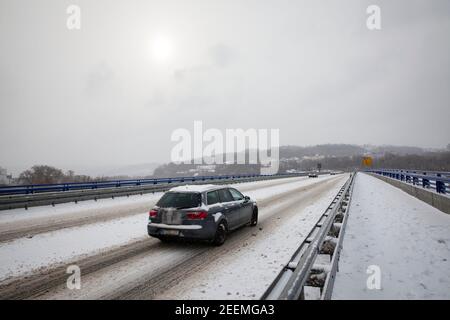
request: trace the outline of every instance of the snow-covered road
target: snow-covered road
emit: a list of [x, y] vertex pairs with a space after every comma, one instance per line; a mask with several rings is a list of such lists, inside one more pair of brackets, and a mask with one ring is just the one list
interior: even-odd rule
[[343, 175], [338, 177], [304, 181], [299, 188], [290, 189], [294, 192], [282, 193], [275, 197], [271, 192], [271, 201], [260, 207], [260, 216], [258, 228], [244, 228], [232, 233], [223, 246], [217, 248], [207, 245], [163, 244], [156, 241], [149, 251], [83, 277], [83, 286], [81, 290], [71, 291], [61, 285], [52, 292], [39, 297], [43, 299], [94, 299], [103, 298], [154, 299], [239, 299], [258, 299], [262, 294], [324, 211], [349, 176]]
[[450, 216], [390, 185], [374, 177], [359, 172], [356, 178], [346, 231], [333, 293], [333, 299], [450, 299]]
[[[53, 270], [74, 263], [89, 266], [90, 274], [83, 276], [84, 289], [68, 292], [65, 286], [47, 294], [42, 298], [107, 298], [129, 290], [132, 298], [149, 298], [157, 295], [133, 291], [137, 284], [144, 283], [160, 272], [165, 272], [187, 261], [198, 262], [197, 255], [210, 256], [206, 261], [210, 264], [223, 255], [219, 252], [227, 252], [249, 268], [261, 267], [261, 259], [267, 262], [263, 274], [256, 272], [260, 277], [260, 288], [247, 292], [247, 298], [259, 294], [263, 286], [270, 282], [284, 260], [292, 253], [292, 249], [317, 219], [341, 185], [345, 182], [347, 175], [339, 176], [324, 176], [316, 179], [296, 178], [238, 184], [238, 188], [259, 202], [261, 230], [246, 228], [233, 233], [227, 243], [222, 248], [214, 248], [200, 244], [162, 244], [157, 240], [148, 238], [146, 231], [147, 212], [139, 212], [131, 214], [124, 210], [125, 216], [98, 222], [84, 224], [80, 226], [40, 233], [31, 237], [22, 237], [0, 244], [0, 291], [11, 282], [25, 275], [38, 277], [45, 274], [51, 279]], [[83, 216], [88, 212], [95, 214], [96, 206], [101, 212], [107, 208], [118, 210], [112, 203], [116, 200], [106, 200], [103, 202], [84, 204], [84, 208], [73, 204], [47, 209], [47, 215], [44, 208], [37, 208], [29, 213], [51, 222], [61, 216], [79, 214]], [[19, 212], [9, 212], [1, 219], [2, 223], [22, 221]], [[131, 197], [117, 202], [119, 206], [137, 208]], [[149, 208], [159, 195], [149, 196], [146, 201]], [[251, 254], [259, 255], [260, 259], [253, 259], [251, 264], [244, 263]], [[144, 199], [138, 195], [135, 200], [143, 206]], [[63, 273], [59, 269], [57, 277], [66, 278]], [[211, 288], [216, 288], [216, 284], [211, 281]], [[197, 297], [195, 291], [188, 297]], [[294, 219], [294, 215], [300, 215], [301, 219]], [[248, 252], [240, 257], [238, 252]], [[224, 288], [225, 299], [228, 292]], [[40, 282], [42, 277], [34, 279]], [[298, 232], [299, 238], [294, 237]]]
[[[0, 211], [0, 241], [6, 241], [18, 238], [31, 236], [65, 228], [81, 226], [98, 222], [103, 222], [134, 215], [147, 211], [163, 194], [160, 192], [154, 194], [137, 195], [128, 197], [117, 197], [114, 199], [101, 199], [97, 201], [92, 200], [79, 202], [78, 204], [70, 203], [59, 204], [54, 207], [50, 206], [34, 207], [27, 209], [17, 209]], [[308, 179], [305, 177], [296, 177], [262, 181], [239, 183], [235, 184], [243, 192], [279, 186], [288, 187], [291, 183], [295, 183]]]

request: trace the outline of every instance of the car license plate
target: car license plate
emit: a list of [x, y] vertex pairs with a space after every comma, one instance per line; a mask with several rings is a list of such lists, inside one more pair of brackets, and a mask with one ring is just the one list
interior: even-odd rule
[[177, 230], [163, 230], [163, 233], [164, 235], [177, 236], [179, 235], [179, 231]]
[[162, 212], [162, 223], [173, 225], [181, 224], [181, 214], [173, 209], [167, 209], [163, 211]]

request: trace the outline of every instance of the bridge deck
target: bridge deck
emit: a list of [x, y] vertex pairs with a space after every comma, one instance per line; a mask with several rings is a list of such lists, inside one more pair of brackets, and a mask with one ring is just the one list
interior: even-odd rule
[[[450, 275], [450, 216], [390, 185], [369, 175], [360, 173], [356, 178], [353, 196], [339, 266], [332, 299], [450, 299]], [[369, 289], [366, 281], [371, 280], [371, 288], [376, 287], [376, 282], [372, 276], [377, 267], [380, 267], [381, 281], [381, 289]]]

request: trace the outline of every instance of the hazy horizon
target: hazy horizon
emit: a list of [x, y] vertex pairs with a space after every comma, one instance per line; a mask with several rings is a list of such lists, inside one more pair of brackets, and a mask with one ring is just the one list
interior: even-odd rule
[[[53, 166], [64, 171], [72, 170], [77, 174], [95, 176], [111, 176], [123, 174], [124, 175], [131, 175], [127, 173], [118, 173], [122, 170], [129, 170], [134, 168], [132, 167], [142, 167], [140, 169], [145, 166], [149, 168], [155, 168], [161, 165], [166, 164], [171, 162], [169, 158], [167, 161], [157, 162], [151, 162], [153, 161], [146, 162], [122, 164], [105, 163], [100, 165], [80, 164], [63, 164], [41, 163], [35, 163], [32, 165], [27, 166], [19, 165], [11, 165], [9, 166], [0, 164], [0, 167], [7, 169], [7, 172], [17, 176], [25, 170], [30, 168], [34, 165], [48, 165]], [[369, 146], [372, 147], [394, 147], [419, 148], [425, 151], [444, 151], [448, 150], [447, 147], [435, 148], [431, 148], [417, 146], [395, 145], [381, 145], [363, 144], [359, 145], [355, 144], [337, 143], [335, 145], [349, 145], [361, 147]], [[327, 145], [327, 142], [323, 144], [313, 145], [283, 145], [279, 147], [301, 147], [303, 148]]]

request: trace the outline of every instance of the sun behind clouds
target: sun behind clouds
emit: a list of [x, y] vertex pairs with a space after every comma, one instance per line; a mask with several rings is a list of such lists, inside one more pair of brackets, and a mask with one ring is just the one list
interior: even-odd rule
[[167, 36], [163, 35], [157, 35], [151, 42], [151, 50], [153, 59], [158, 62], [166, 62], [172, 59], [174, 54], [174, 45], [172, 39]]

